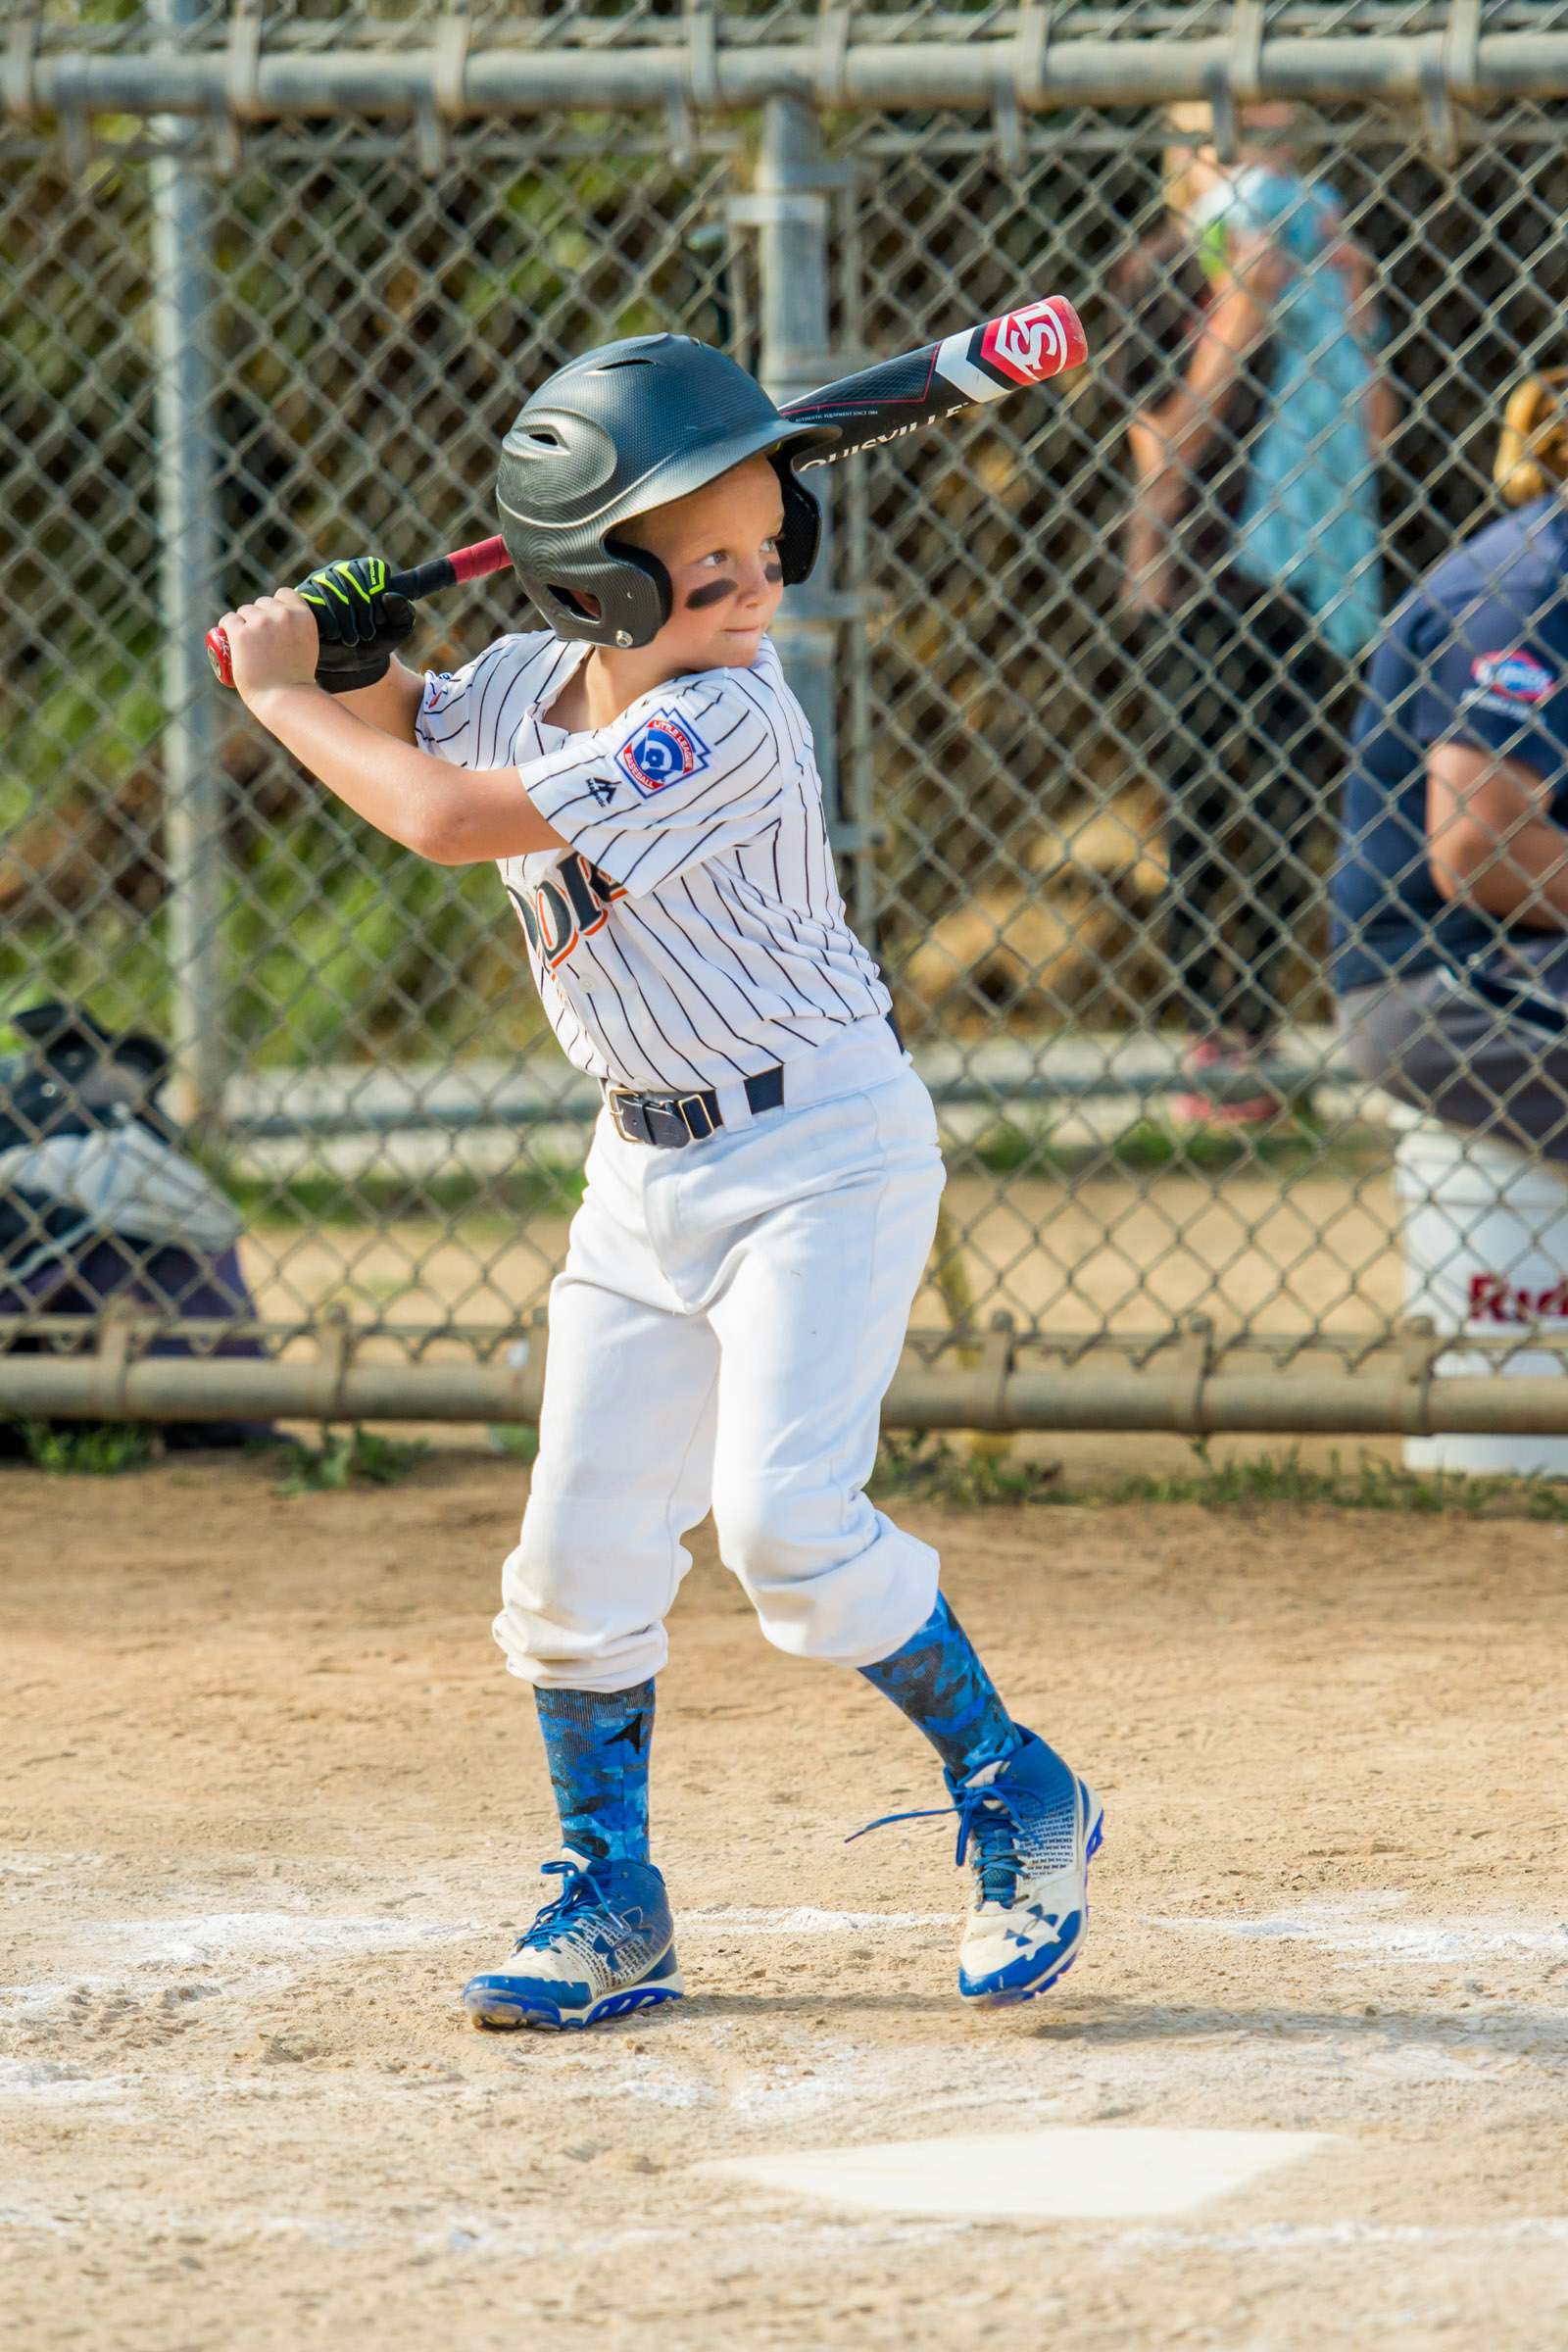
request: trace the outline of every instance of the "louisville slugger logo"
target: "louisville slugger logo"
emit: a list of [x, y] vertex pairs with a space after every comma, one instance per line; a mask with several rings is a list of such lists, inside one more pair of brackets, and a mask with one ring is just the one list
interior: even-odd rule
[[945, 340], [937, 349], [937, 371], [975, 402], [991, 402], [1021, 385], [1040, 382], [1082, 363], [1087, 355], [1087, 341], [1073, 306], [1061, 297], [1048, 297]]
[[1067, 365], [1069, 343], [1054, 298], [1051, 298], [992, 320], [981, 331], [981, 356], [1019, 384], [1044, 380]]
[[[928, 415], [914, 421], [891, 427], [863, 438], [858, 437], [853, 422], [845, 426], [846, 439], [844, 444], [810, 454], [796, 463], [797, 473], [813, 466], [835, 465], [843, 459], [924, 431], [937, 418]], [[942, 420], [957, 416], [972, 403], [965, 400], [951, 405], [939, 413]]]

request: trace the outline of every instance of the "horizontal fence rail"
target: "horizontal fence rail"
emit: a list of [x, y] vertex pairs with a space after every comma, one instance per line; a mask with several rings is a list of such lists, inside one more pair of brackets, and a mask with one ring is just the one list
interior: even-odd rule
[[613, 112], [675, 106], [703, 114], [747, 112], [780, 95], [825, 110], [1013, 107], [1027, 114], [1085, 107], [1140, 107], [1215, 97], [1474, 105], [1493, 99], [1548, 99], [1568, 93], [1568, 32], [1485, 33], [1463, 46], [1447, 30], [1426, 34], [1355, 35], [1339, 38], [1043, 41], [1035, 34], [967, 43], [815, 41], [690, 52], [663, 46], [629, 46], [611, 52], [555, 51], [527, 46], [469, 49], [457, 73], [440, 45], [396, 56], [344, 49], [248, 56], [242, 85], [226, 53], [42, 54], [8, 78], [7, 111], [24, 122], [45, 116], [203, 116], [243, 121], [434, 117], [448, 123], [488, 116], [531, 117], [564, 109]]
[[[884, 1405], [884, 1425], [913, 1431], [1168, 1433], [1192, 1437], [1277, 1434], [1550, 1436], [1564, 1431], [1564, 1370], [1498, 1380], [1494, 1374], [1441, 1375], [1434, 1370], [1447, 1344], [1427, 1330], [1408, 1330], [1387, 1361], [1279, 1373], [1222, 1367], [1206, 1330], [1191, 1331], [1137, 1364], [1097, 1359], [1043, 1368], [1019, 1362], [1006, 1325], [992, 1331], [970, 1369], [940, 1369], [910, 1359], [897, 1374]], [[270, 1422], [274, 1417], [328, 1422], [532, 1425], [540, 1418], [547, 1349], [542, 1333], [505, 1351], [507, 1360], [399, 1363], [355, 1360], [354, 1335], [344, 1323], [320, 1326], [310, 1354], [247, 1362], [219, 1354], [182, 1359], [146, 1353], [157, 1328], [139, 1329], [134, 1317], [109, 1316], [91, 1351], [0, 1357], [0, 1418], [109, 1422]], [[1523, 1347], [1535, 1351], [1535, 1334], [1506, 1343], [1484, 1343], [1474, 1351], [1501, 1366]], [[231, 1345], [235, 1331], [179, 1326], [186, 1338]]]
[[[1568, 368], [1568, 5], [1111, 3], [1004, 9], [562, 6], [547, 14], [163, 0], [151, 8], [14, 8], [0, 58], [0, 333], [9, 382], [0, 434], [0, 1013], [19, 1025], [0, 1044], [0, 1419], [528, 1421], [538, 1414], [545, 1294], [563, 1256], [599, 1093], [559, 1055], [494, 871], [428, 868], [341, 811], [205, 674], [200, 627], [241, 598], [365, 549], [410, 564], [491, 531], [497, 443], [527, 390], [573, 354], [617, 336], [672, 328], [732, 349], [780, 397], [1059, 290], [1084, 312], [1092, 364], [832, 469], [830, 560], [780, 613], [779, 654], [811, 721], [843, 891], [937, 1106], [950, 1186], [887, 1417], [896, 1426], [1568, 1437], [1568, 991], [1553, 915], [1500, 835], [1448, 898], [1436, 888], [1426, 763], [1449, 740], [1524, 764], [1555, 795], [1553, 621], [1536, 611], [1483, 643], [1428, 629], [1409, 693], [1367, 701], [1376, 646], [1434, 564], [1554, 489], [1547, 401], [1506, 496], [1494, 475], [1508, 398], [1536, 370]], [[443, 671], [533, 618], [504, 576], [424, 603], [410, 660]], [[1224, 305], [1241, 359], [1212, 375]], [[1455, 927], [1466, 890], [1494, 927]]]
[[490, 115], [524, 117], [564, 108], [623, 112], [662, 105], [703, 114], [749, 111], [780, 95], [822, 109], [1000, 108], [1031, 113], [1074, 107], [1142, 107], [1185, 100], [1413, 102], [1438, 108], [1568, 93], [1568, 31], [1551, 6], [1483, 10], [1479, 1], [1358, 10], [1354, 30], [1325, 8], [1246, 0], [1180, 11], [1050, 5], [880, 15], [837, 5], [754, 11], [701, 4], [659, 15], [634, 7], [596, 13], [569, 9], [524, 24], [497, 12], [346, 8], [313, 21], [285, 8], [193, 9], [185, 39], [160, 39], [157, 17], [101, 28], [89, 46], [24, 4], [16, 10], [3, 74], [4, 107], [16, 120], [93, 115], [206, 115], [254, 124], [277, 119], [426, 116], [443, 124]]

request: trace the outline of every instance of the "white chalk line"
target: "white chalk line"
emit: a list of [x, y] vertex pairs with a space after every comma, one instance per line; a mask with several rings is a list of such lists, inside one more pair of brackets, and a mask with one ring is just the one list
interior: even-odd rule
[[[220, 2242], [294, 2238], [341, 2250], [394, 2245], [416, 2251], [518, 2255], [532, 2251], [623, 2254], [630, 2246], [691, 2241], [691, 2225], [633, 2227], [572, 2239], [555, 2222], [542, 2230], [502, 2216], [460, 2210], [412, 2228], [252, 2209], [233, 2215], [212, 2210], [180, 2210], [122, 2194], [93, 2196], [88, 2210], [73, 2215], [14, 2194], [0, 2200], [0, 2231], [101, 2240], [106, 2228], [184, 2232]], [[1055, 2221], [1052, 2229], [1072, 2240], [1116, 2255], [1189, 2251], [1259, 2255], [1377, 2248], [1553, 2248], [1568, 2244], [1568, 2216], [1526, 2216], [1498, 2222], [1455, 2225], [1378, 2223], [1352, 2219], [1306, 2223], [1276, 2221], [1249, 2225], [1115, 2224], [1085, 2219]], [[852, 2218], [842, 2209], [808, 2208], [788, 2221], [752, 2213], [704, 2237], [736, 2235], [749, 2245], [760, 2239], [882, 2242], [896, 2228], [900, 2244], [957, 2236], [980, 2216]]]
[[[146, 1977], [198, 1970], [215, 1973], [235, 1962], [243, 1963], [243, 1981], [251, 1989], [281, 1988], [295, 1982], [294, 1973], [277, 1963], [302, 1958], [349, 1958], [478, 1940], [493, 1930], [481, 1921], [422, 1922], [267, 1910], [82, 1923], [71, 1940], [87, 1964], [61, 1976], [0, 1984], [0, 2009], [20, 2022], [41, 2021], [80, 1996], [93, 1998], [131, 1994], [145, 1988]], [[201, 1986], [205, 1996], [231, 1990], [227, 1982]], [[120, 1964], [105, 1971], [106, 1957]]]
[[95, 1871], [106, 1867], [106, 1857], [89, 1851], [39, 1854], [18, 1850], [0, 1853], [0, 1885], [9, 1880], [25, 1883], [58, 1876], [72, 1870]]
[[1310, 2224], [1281, 2222], [1222, 2230], [1148, 2227], [1116, 2233], [1114, 2243], [1118, 2251], [1197, 2250], [1247, 2253], [1380, 2246], [1568, 2245], [1568, 2217], [1523, 2217], [1505, 2222], [1468, 2225], [1378, 2224], [1354, 2220]]
[[0, 2202], [0, 2230], [33, 2232], [66, 2236], [79, 2234], [87, 2225], [66, 2220], [40, 2208], [26, 2206], [8, 2199]]
[[[1263, 1942], [1299, 1940], [1352, 1957], [1366, 1955], [1413, 1964], [1446, 1964], [1491, 1954], [1517, 1952], [1568, 1958], [1568, 1925], [1484, 1917], [1391, 1918], [1409, 1898], [1397, 1893], [1298, 1907], [1265, 1915], [1134, 1913], [1135, 1922], [1174, 1933], [1207, 1935]], [[475, 1920], [427, 1922], [275, 1911], [232, 1912], [165, 1921], [109, 1921], [84, 1932], [96, 1950], [110, 1943], [131, 1964], [194, 1965], [229, 1955], [353, 1954], [472, 1939], [490, 1932], [488, 1923]], [[962, 1917], [957, 1911], [851, 1911], [801, 1905], [789, 1907], [746, 1906], [677, 1912], [680, 1932], [731, 1936], [805, 1937], [955, 1930]]]
[[[46, 2021], [74, 2000], [140, 1994], [172, 1972], [203, 1971], [228, 1980], [198, 1988], [207, 1995], [288, 1985], [302, 1962], [319, 1964], [483, 1942], [499, 1933], [493, 1921], [323, 1914], [309, 1909], [301, 1906], [81, 1922], [64, 1954], [56, 1950], [50, 1976], [0, 1985], [0, 2011], [19, 2023]], [[1568, 1959], [1568, 1924], [1493, 1917], [1426, 1918], [1408, 1916], [1404, 1892], [1374, 1891], [1328, 1903], [1307, 1903], [1272, 1913], [1237, 1916], [1198, 1913], [1133, 1914], [1134, 1920], [1172, 1935], [1209, 1936], [1262, 1944], [1300, 1942], [1337, 1955], [1347, 1964], [1369, 1958], [1413, 1967], [1447, 1968], [1515, 1956]], [[801, 1905], [711, 1908], [678, 1913], [680, 1936], [771, 1940], [953, 1934], [959, 1915], [945, 1911], [861, 1911]], [[72, 1970], [71, 1951], [80, 1953], [81, 1968]]]
[[[140, 1972], [221, 1970], [225, 1964], [244, 1963], [247, 1983], [262, 1983], [269, 1963], [315, 1958], [328, 1961], [463, 1943], [475, 1944], [508, 1933], [489, 1920], [419, 1921], [270, 1910], [84, 1922], [71, 1939], [87, 1964], [68, 1975], [0, 1984], [0, 2010], [36, 2019], [78, 1994], [103, 1995], [136, 1990]], [[680, 1912], [678, 1932], [748, 1937], [795, 1937], [956, 1929], [957, 1914], [836, 1912], [798, 1906], [786, 1909], [747, 1909]], [[266, 1980], [276, 1986], [293, 1980], [274, 1973]], [[106, 1972], [106, 1957], [120, 1964]]]
[[1351, 1958], [1369, 1956], [1397, 1964], [1446, 1966], [1489, 1956], [1541, 1953], [1568, 1961], [1568, 1922], [1544, 1923], [1485, 1917], [1416, 1918], [1400, 1917], [1409, 1898], [1401, 1892], [1370, 1892], [1335, 1901], [1304, 1904], [1271, 1914], [1230, 1917], [1211, 1914], [1145, 1914], [1145, 1923], [1173, 1933], [1206, 1935], [1251, 1941], [1299, 1941]]
[[108, 1946], [132, 1965], [199, 1966], [213, 1959], [247, 1955], [277, 1956], [317, 1952], [329, 1955], [400, 1950], [484, 1934], [484, 1922], [427, 1922], [359, 1916], [336, 1917], [313, 1912], [241, 1910], [162, 1920], [131, 1920], [104, 1922], [86, 1933], [95, 1950]]
[[[11, 2199], [0, 2202], [0, 2230], [101, 2243], [107, 2230], [123, 2230], [141, 2236], [151, 2230], [234, 2246], [255, 2240], [301, 2241], [343, 2252], [395, 2249], [406, 2253], [559, 2261], [562, 2254], [621, 2260], [634, 2251], [693, 2242], [693, 2225], [688, 2222], [600, 2229], [574, 2235], [564, 2222], [527, 2225], [504, 2216], [456, 2211], [419, 2228], [330, 2220], [300, 2214], [249, 2211], [239, 2215], [174, 2209], [119, 2195], [93, 2198], [91, 2211], [77, 2216]], [[756, 2214], [700, 2225], [700, 2235], [707, 2246], [736, 2244], [751, 2254], [763, 2240], [777, 2243], [787, 2252], [810, 2245], [846, 2251], [858, 2246], [881, 2248], [893, 2237], [901, 2248], [952, 2239], [970, 2225], [960, 2220], [864, 2219], [824, 2211], [779, 2220]]]
[[128, 2088], [122, 2076], [95, 2075], [61, 2062], [44, 2059], [21, 2059], [0, 2057], [0, 2096], [32, 2100], [38, 2103], [98, 2104], [120, 2102]]

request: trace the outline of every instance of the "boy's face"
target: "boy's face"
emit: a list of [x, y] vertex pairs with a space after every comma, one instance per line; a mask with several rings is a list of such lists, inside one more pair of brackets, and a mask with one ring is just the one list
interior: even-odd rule
[[632, 520], [617, 535], [657, 557], [670, 576], [672, 614], [654, 642], [680, 671], [751, 664], [783, 594], [778, 539], [784, 519], [779, 478], [765, 456], [745, 461], [697, 492]]

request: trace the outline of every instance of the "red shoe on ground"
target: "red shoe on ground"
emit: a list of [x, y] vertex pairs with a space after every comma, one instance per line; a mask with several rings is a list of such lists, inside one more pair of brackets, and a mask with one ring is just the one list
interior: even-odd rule
[[[1257, 1074], [1257, 1059], [1264, 1041], [1223, 1030], [1216, 1035], [1195, 1041], [1183, 1055], [1183, 1073], [1193, 1081], [1227, 1081], [1223, 1095], [1196, 1087], [1171, 1098], [1171, 1115], [1178, 1124], [1218, 1127], [1233, 1130], [1266, 1125], [1280, 1116], [1283, 1106], [1276, 1095], [1266, 1090]], [[1245, 1081], [1257, 1079], [1257, 1093], [1245, 1092]]]

